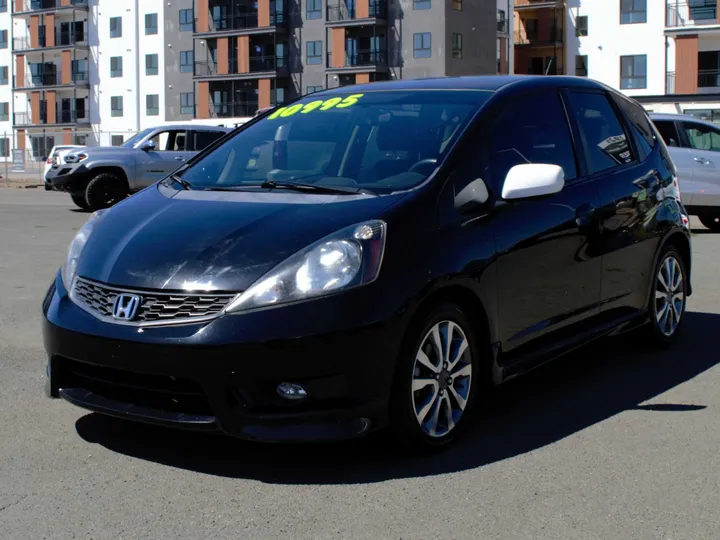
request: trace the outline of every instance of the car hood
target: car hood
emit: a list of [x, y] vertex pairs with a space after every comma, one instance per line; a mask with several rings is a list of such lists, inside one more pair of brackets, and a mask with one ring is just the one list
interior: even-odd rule
[[121, 287], [162, 290], [192, 290], [243, 291], [265, 273], [297, 251], [339, 229], [371, 218], [381, 218], [383, 212], [402, 198], [402, 194], [376, 197], [363, 196], [304, 194], [284, 191], [260, 192], [178, 191], [159, 183], [123, 201], [105, 212], [95, 226], [79, 260], [77, 271], [79, 276]]

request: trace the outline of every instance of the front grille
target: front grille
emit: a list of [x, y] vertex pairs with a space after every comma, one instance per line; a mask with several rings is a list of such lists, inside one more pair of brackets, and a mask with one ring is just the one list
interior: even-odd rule
[[58, 363], [61, 388], [79, 388], [109, 399], [158, 410], [200, 415], [213, 415], [212, 411], [200, 385], [193, 381], [171, 376], [144, 374], [123, 370], [98, 366], [61, 358]]
[[141, 299], [139, 307], [135, 316], [130, 322], [142, 323], [181, 322], [209, 318], [220, 313], [236, 294], [192, 294], [172, 292], [127, 290], [107, 286], [80, 278], [76, 282], [73, 296], [76, 301], [82, 304], [91, 312], [102, 318], [112, 317], [114, 302], [118, 295], [125, 293], [138, 295]]

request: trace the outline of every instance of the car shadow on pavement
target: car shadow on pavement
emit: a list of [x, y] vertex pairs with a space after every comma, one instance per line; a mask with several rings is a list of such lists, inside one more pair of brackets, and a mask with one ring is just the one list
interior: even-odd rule
[[453, 447], [441, 453], [419, 457], [409, 457], [395, 451], [379, 436], [341, 443], [295, 446], [268, 445], [244, 442], [227, 437], [176, 431], [122, 421], [93, 413], [81, 417], [76, 423], [77, 432], [83, 439], [124, 455], [210, 475], [251, 479], [276, 484], [345, 484], [378, 482], [396, 478], [419, 477], [462, 471], [475, 468], [539, 449], [625, 411], [636, 410], [648, 414], [691, 414], [706, 407], [701, 403], [644, 403], [676, 386], [692, 379], [720, 362], [716, 349], [720, 315], [688, 311], [680, 340], [670, 349], [653, 351], [643, 347], [635, 334], [609, 339], [551, 363], [492, 392], [491, 406]]

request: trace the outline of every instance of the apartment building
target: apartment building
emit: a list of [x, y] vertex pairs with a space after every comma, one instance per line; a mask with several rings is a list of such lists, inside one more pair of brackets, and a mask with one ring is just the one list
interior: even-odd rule
[[235, 118], [252, 115], [257, 109], [270, 106], [299, 95], [327, 88], [393, 79], [497, 73], [501, 56], [500, 40], [509, 38], [498, 26], [498, 0], [301, 0], [260, 0], [256, 1], [195, 0], [194, 38], [195, 88], [198, 118]]
[[497, 49], [496, 54], [498, 74], [510, 74], [514, 73], [514, 32], [512, 28], [515, 0], [497, 0]]
[[515, 0], [513, 23], [514, 51], [514, 72], [518, 74], [553, 75], [566, 74], [566, 36], [568, 9], [565, 0]]

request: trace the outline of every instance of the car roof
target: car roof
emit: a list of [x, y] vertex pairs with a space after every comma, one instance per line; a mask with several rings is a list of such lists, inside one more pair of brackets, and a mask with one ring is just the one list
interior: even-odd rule
[[228, 132], [233, 131], [233, 128], [229, 128], [222, 125], [191, 124], [174, 124], [162, 126], [157, 126], [153, 128], [154, 130], [159, 129], [180, 129], [200, 131], [223, 131]]
[[481, 75], [477, 76], [445, 77], [384, 81], [327, 89], [312, 94], [316, 95], [331, 94], [339, 91], [346, 92], [365, 92], [397, 90], [481, 90], [494, 92], [508, 88], [533, 87], [578, 87], [608, 90], [610, 87], [586, 77], [561, 76], [524, 75]]
[[717, 124], [708, 121], [693, 115], [686, 114], [664, 113], [649, 113], [649, 117], [654, 121], [656, 120], [677, 121], [684, 121], [697, 123], [717, 128]]

